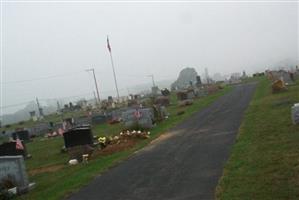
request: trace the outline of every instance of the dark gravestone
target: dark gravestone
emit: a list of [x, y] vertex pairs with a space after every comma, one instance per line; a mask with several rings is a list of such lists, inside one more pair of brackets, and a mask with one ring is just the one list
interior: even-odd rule
[[196, 85], [199, 86], [202, 84], [201, 79], [201, 77], [200, 76], [196, 76]]
[[0, 145], [0, 156], [11, 156], [22, 155], [25, 159], [27, 155], [26, 148], [25, 144], [22, 141], [22, 144], [24, 148], [25, 149], [17, 149], [16, 146], [16, 142], [7, 142]]
[[22, 130], [20, 131], [19, 131], [12, 133], [12, 136], [15, 141], [17, 138], [18, 138], [23, 141], [30, 141], [30, 135], [28, 130]]
[[81, 127], [77, 128], [71, 129], [63, 134], [65, 147], [68, 148], [80, 145], [93, 145], [93, 136], [89, 127]]
[[162, 90], [161, 89], [161, 94], [164, 96], [169, 96], [170, 95], [170, 91], [166, 88]]

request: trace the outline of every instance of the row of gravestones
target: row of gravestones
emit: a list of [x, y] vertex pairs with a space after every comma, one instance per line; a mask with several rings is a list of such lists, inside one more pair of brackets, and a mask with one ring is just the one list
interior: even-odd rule
[[[0, 145], [0, 184], [1, 188], [2, 188], [8, 185], [12, 187], [16, 187], [18, 193], [20, 194], [26, 192], [31, 189], [34, 185], [33, 183], [29, 183], [25, 168], [24, 158], [26, 158], [27, 151], [26, 150], [25, 144], [22, 140], [22, 144], [24, 148], [23, 151], [15, 147], [17, 146], [16, 142], [12, 142], [4, 143]], [[65, 146], [68, 149], [78, 146], [88, 145], [93, 146], [93, 137], [90, 126], [82, 126], [70, 130], [63, 135]]]
[[[21, 150], [16, 148], [17, 145], [16, 142], [11, 142], [0, 145], [0, 184], [5, 185], [9, 180], [12, 185], [17, 187], [18, 193], [22, 193], [28, 191], [31, 185], [29, 183], [27, 175], [25, 169], [24, 158], [26, 158], [27, 153], [25, 144], [22, 140], [23, 149]], [[127, 128], [129, 128], [137, 124], [141, 128], [147, 129], [152, 128], [153, 124], [153, 110], [149, 108], [141, 108], [139, 109], [130, 109], [122, 112], [122, 118], [124, 119], [124, 123]], [[65, 146], [68, 149], [78, 146], [82, 146], [86, 145], [91, 146], [93, 145], [93, 137], [90, 126], [82, 126], [70, 130], [64, 133], [63, 137]], [[23, 139], [29, 139], [24, 137]]]
[[[11, 134], [11, 135], [15, 141], [6, 142], [0, 145], [0, 188], [5, 189], [9, 189], [16, 188], [15, 192], [19, 194], [25, 193], [33, 187], [35, 183], [29, 183], [25, 168], [24, 158], [30, 157], [27, 151], [25, 141], [29, 141], [30, 137], [29, 132], [26, 130], [15, 132]], [[20, 139], [17, 142], [16, 139]]]

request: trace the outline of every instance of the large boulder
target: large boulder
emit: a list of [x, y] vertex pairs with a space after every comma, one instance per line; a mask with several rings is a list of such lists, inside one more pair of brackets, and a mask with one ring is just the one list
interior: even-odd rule
[[178, 78], [171, 86], [172, 89], [182, 89], [187, 87], [190, 86], [191, 81], [193, 83], [191, 84], [196, 84], [197, 79], [196, 79], [198, 75], [195, 69], [187, 67], [188, 68], [184, 68], [180, 73]]

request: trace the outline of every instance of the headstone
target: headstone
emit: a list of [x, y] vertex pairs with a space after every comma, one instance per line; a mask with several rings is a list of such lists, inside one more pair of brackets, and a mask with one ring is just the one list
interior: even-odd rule
[[113, 102], [113, 97], [112, 96], [108, 96], [108, 102]]
[[78, 126], [83, 125], [91, 124], [91, 118], [90, 117], [82, 116], [75, 119], [75, 123], [77, 126], [80, 125]]
[[108, 121], [107, 120], [107, 119], [105, 115], [99, 114], [101, 115], [96, 115], [92, 116], [92, 121], [91, 119], [92, 123], [93, 124], [102, 124]]
[[[12, 185], [17, 188], [18, 193], [23, 193], [28, 191], [30, 185], [29, 184], [28, 177], [25, 168], [24, 160], [22, 156], [0, 156], [0, 184], [4, 184], [3, 185], [8, 183]], [[6, 188], [9, 189], [11, 188]]]
[[177, 98], [180, 102], [181, 101], [189, 99], [193, 99], [195, 96], [194, 90], [190, 89], [186, 90], [182, 90], [177, 92]]
[[294, 84], [294, 80], [292, 80], [291, 75], [292, 74], [288, 72], [283, 70], [278, 70], [280, 71], [272, 71], [270, 72], [272, 76], [272, 77], [274, 80], [272, 81], [281, 80], [287, 85], [291, 85]]
[[22, 130], [12, 133], [12, 136], [15, 141], [17, 138], [18, 138], [23, 141], [30, 141], [30, 135], [28, 130]]
[[21, 155], [25, 158], [27, 157], [27, 153], [25, 144], [24, 143], [23, 141], [22, 143], [22, 147], [23, 145], [24, 149], [18, 149], [17, 150], [16, 145], [17, 147], [16, 142], [12, 141], [14, 142], [6, 142], [0, 145], [0, 156], [12, 156]]
[[198, 76], [196, 76], [196, 86], [199, 86], [197, 87], [201, 86], [202, 82], [201, 83], [201, 78], [198, 74]]
[[90, 127], [80, 127], [72, 129], [71, 129], [63, 134], [65, 147], [68, 148], [81, 145], [93, 145], [93, 135], [92, 135]]
[[164, 96], [169, 96], [170, 95], [170, 91], [166, 88], [162, 90], [161, 89], [161, 94]]
[[153, 123], [154, 119], [153, 110], [150, 108], [140, 108], [136, 109], [131, 109], [124, 112], [123, 111], [122, 117], [124, 124], [125, 127], [129, 129], [138, 128], [145, 129], [149, 129], [153, 127]]
[[178, 91], [180, 92], [177, 92], [176, 96], [177, 94], [177, 98], [179, 101], [186, 100], [188, 96], [187, 97], [187, 93], [183, 91]]
[[49, 132], [49, 128], [48, 123], [39, 123], [34, 126], [30, 128], [29, 129], [31, 134], [34, 135], [38, 136], [39, 135], [43, 135]]
[[293, 105], [291, 109], [292, 110], [291, 112], [292, 120], [293, 124], [299, 124], [299, 103], [297, 103]]
[[154, 103], [160, 105], [165, 106], [169, 106], [170, 102], [169, 97], [165, 96], [160, 96], [156, 98]]

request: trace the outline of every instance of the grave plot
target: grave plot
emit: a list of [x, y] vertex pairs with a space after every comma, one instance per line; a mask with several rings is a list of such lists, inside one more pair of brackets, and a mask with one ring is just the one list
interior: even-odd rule
[[94, 150], [92, 146], [94, 145], [92, 132], [91, 131], [90, 126], [82, 126], [80, 127], [74, 128], [69, 130], [63, 134], [64, 142], [65, 147], [69, 154], [70, 158], [70, 163], [74, 161], [78, 162], [82, 162], [83, 158], [83, 155], [87, 155], [88, 158], [92, 153], [93, 151]]

